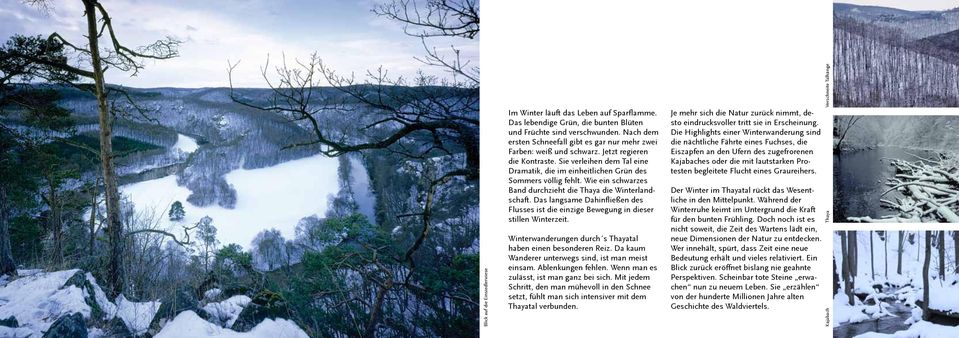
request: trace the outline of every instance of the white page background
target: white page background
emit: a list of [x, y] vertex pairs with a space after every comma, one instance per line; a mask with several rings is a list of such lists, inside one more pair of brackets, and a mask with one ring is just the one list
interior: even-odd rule
[[[823, 223], [826, 212], [832, 209], [831, 109], [826, 109], [826, 65], [831, 63], [832, 35], [832, 1], [771, 1], [490, 1], [484, 2], [481, 47], [483, 89], [482, 93], [481, 286], [483, 268], [489, 271], [488, 327], [481, 328], [483, 337], [635, 337], [828, 337], [832, 328], [826, 325], [826, 308], [832, 307], [831, 238], [832, 225]], [[820, 259], [815, 271], [820, 278], [820, 289], [801, 303], [774, 305], [772, 310], [669, 310], [668, 187], [716, 183], [717, 179], [732, 185], [780, 183], [796, 177], [668, 176], [669, 109], [716, 109], [809, 109], [816, 113], [824, 134], [810, 143], [819, 151], [814, 167], [820, 175], [799, 177], [816, 189], [817, 222], [823, 242], [815, 247]], [[562, 225], [528, 223], [509, 225], [506, 221], [506, 110], [547, 108], [656, 110], [660, 116], [647, 122], [647, 127], [660, 129], [659, 148], [653, 153], [650, 177], [657, 191], [650, 202], [658, 211], [645, 217], [633, 215], [579, 218], [579, 222]], [[660, 270], [651, 284], [656, 288], [645, 302], [584, 302], [580, 310], [512, 311], [506, 306], [506, 234], [548, 234], [639, 234], [653, 263], [657, 262]], [[907, 110], [836, 109], [837, 114], [900, 114]]]

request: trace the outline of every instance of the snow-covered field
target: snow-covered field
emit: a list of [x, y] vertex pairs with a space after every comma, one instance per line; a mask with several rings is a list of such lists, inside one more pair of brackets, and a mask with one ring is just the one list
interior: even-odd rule
[[[217, 236], [223, 245], [234, 243], [247, 248], [256, 234], [265, 229], [276, 228], [287, 238], [293, 238], [295, 225], [302, 218], [316, 214], [321, 215], [326, 211], [328, 196], [338, 192], [337, 172], [338, 160], [320, 155], [316, 155], [266, 168], [247, 170], [241, 169], [232, 171], [225, 176], [226, 181], [233, 186], [237, 193], [236, 209], [227, 209], [217, 206], [196, 207], [187, 201], [190, 191], [186, 188], [177, 185], [175, 176], [168, 176], [163, 178], [122, 186], [120, 192], [130, 197], [138, 213], [145, 216], [159, 219], [160, 226], [166, 228], [183, 224], [190, 225], [209, 215], [218, 230]], [[175, 201], [183, 202], [186, 215], [182, 221], [174, 222], [167, 217], [169, 206]]]

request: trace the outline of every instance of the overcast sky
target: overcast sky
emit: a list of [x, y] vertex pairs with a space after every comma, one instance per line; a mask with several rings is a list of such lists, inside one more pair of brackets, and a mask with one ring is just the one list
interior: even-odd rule
[[[269, 54], [272, 62], [278, 61], [284, 53], [289, 60], [307, 58], [314, 50], [329, 65], [341, 73], [355, 72], [359, 74], [379, 66], [389, 69], [391, 74], [410, 76], [420, 69], [431, 70], [412, 58], [424, 54], [421, 40], [404, 35], [402, 26], [370, 13], [375, 0], [225, 0], [206, 1], [186, 0], [111, 0], [103, 2], [113, 18], [118, 37], [130, 46], [144, 45], [167, 36], [174, 36], [184, 41], [177, 59], [146, 63], [148, 68], [135, 77], [108, 71], [107, 82], [137, 87], [220, 87], [228, 85], [227, 60], [242, 61], [234, 74], [234, 85], [246, 87], [264, 87], [260, 69]], [[57, 32], [72, 41], [82, 42], [85, 23], [81, 1], [74, 0], [55, 0], [49, 11], [43, 11], [14, 0], [2, 0], [0, 7], [0, 35], [5, 39], [13, 34], [44, 35]], [[434, 40], [436, 47], [447, 49], [453, 44], [478, 66], [478, 39]]]
[[835, 1], [833, 2], [888, 7], [909, 10], [944, 10], [959, 7], [959, 1], [953, 0], [844, 0], [842, 1]]

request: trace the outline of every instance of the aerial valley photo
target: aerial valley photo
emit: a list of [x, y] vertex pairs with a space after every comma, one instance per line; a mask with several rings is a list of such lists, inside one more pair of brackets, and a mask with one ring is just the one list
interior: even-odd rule
[[474, 337], [479, 335], [479, 2], [470, 0], [266, 1], [11, 0], [0, 3], [0, 134], [0, 337]]

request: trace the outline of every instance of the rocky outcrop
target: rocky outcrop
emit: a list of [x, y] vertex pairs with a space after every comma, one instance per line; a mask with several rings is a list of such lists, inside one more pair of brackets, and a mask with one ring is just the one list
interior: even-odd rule
[[56, 320], [46, 332], [44, 333], [43, 338], [88, 338], [88, 331], [83, 316], [77, 312], [69, 315], [63, 316]]

